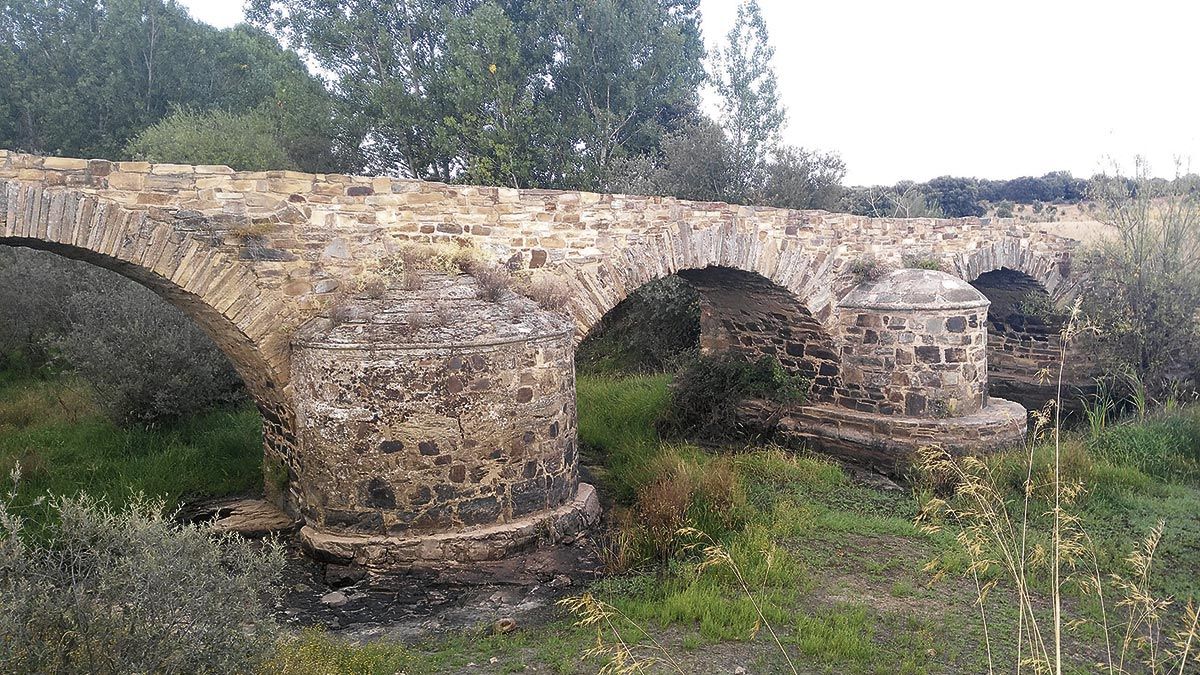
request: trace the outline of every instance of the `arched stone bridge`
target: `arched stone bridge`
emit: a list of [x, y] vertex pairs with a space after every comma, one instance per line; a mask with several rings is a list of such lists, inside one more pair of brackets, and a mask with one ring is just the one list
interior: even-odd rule
[[[886, 464], [919, 443], [934, 441], [965, 449], [985, 449], [1020, 439], [1026, 418], [1018, 405], [987, 397], [988, 375], [1016, 391], [1054, 356], [1053, 331], [1018, 317], [1031, 297], [1061, 304], [1075, 286], [1070, 264], [1075, 242], [1011, 221], [891, 219], [635, 196], [446, 185], [398, 179], [274, 172], [237, 172], [221, 167], [39, 157], [0, 151], [0, 243], [43, 249], [112, 269], [153, 289], [199, 322], [235, 364], [263, 413], [268, 492], [304, 518], [303, 538], [317, 554], [385, 568], [441, 559], [471, 560], [502, 556], [537, 539], [563, 537], [597, 517], [595, 491], [577, 481], [572, 347], [603, 315], [643, 283], [678, 272], [702, 293], [702, 345], [776, 355], [789, 369], [813, 380], [808, 404], [773, 417], [782, 430], [808, 442]], [[367, 290], [362, 282], [411, 242], [468, 246], [522, 276], [556, 278], [569, 291], [565, 317], [507, 291], [493, 292], [470, 276], [429, 274]], [[949, 272], [903, 271], [865, 282], [863, 273], [872, 261], [898, 267], [917, 263]], [[1005, 302], [988, 324], [987, 298], [954, 276]]]

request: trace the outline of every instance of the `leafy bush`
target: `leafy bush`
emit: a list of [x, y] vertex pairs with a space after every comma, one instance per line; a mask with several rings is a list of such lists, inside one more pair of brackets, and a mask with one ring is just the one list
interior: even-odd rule
[[120, 511], [103, 502], [82, 496], [52, 499], [59, 523], [35, 538], [4, 502], [0, 502], [0, 629], [0, 673], [108, 673], [129, 672], [182, 673], [248, 672], [263, 662], [275, 644], [276, 627], [269, 610], [283, 565], [282, 549], [269, 543], [263, 549], [235, 535], [217, 534], [201, 526], [177, 526], [162, 517], [163, 502], [139, 498]]
[[108, 415], [117, 422], [152, 424], [179, 418], [204, 410], [244, 399], [241, 380], [219, 348], [184, 314], [138, 284], [100, 268], [37, 251], [0, 247], [0, 353], [21, 352], [38, 367], [54, 363], [74, 371], [94, 386]]
[[257, 171], [291, 169], [296, 168], [277, 135], [274, 123], [268, 115], [259, 111], [233, 113], [221, 110], [199, 111], [177, 109], [169, 115], [141, 132], [127, 145], [125, 152], [128, 156], [147, 161], [187, 164], [223, 164], [238, 170]]
[[787, 374], [777, 359], [766, 355], [753, 362], [737, 352], [701, 356], [677, 375], [672, 385], [670, 403], [656, 423], [657, 429], [667, 437], [691, 437], [718, 440], [738, 437], [743, 434], [738, 427], [736, 408], [741, 401], [748, 399], [765, 399], [781, 403], [801, 401], [807, 392], [807, 380]]
[[1200, 300], [1200, 203], [1196, 195], [1179, 193], [1179, 186], [1161, 184], [1146, 176], [1144, 166], [1135, 180], [1118, 177], [1094, 181], [1097, 195], [1105, 201], [1105, 213], [1098, 217], [1119, 235], [1090, 245], [1082, 256], [1083, 316], [1102, 329], [1096, 343], [1104, 371], [1129, 374], [1145, 385], [1149, 395], [1158, 399], [1194, 384], [1197, 373], [1188, 371], [1200, 361]]

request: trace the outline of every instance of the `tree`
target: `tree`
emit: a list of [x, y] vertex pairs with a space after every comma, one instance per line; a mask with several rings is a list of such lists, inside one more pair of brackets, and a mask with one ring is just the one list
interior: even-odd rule
[[124, 154], [139, 160], [185, 164], [224, 164], [238, 170], [255, 171], [296, 168], [275, 132], [274, 124], [268, 115], [260, 110], [237, 114], [218, 110], [206, 112], [178, 109], [175, 112], [139, 133], [126, 147]]
[[733, 178], [732, 150], [722, 129], [707, 117], [697, 122], [662, 138], [658, 156], [646, 155], [620, 160], [614, 165], [608, 188], [615, 191], [638, 194], [667, 195], [699, 201], [722, 201], [727, 199], [729, 186]]
[[928, 197], [947, 217], [981, 216], [985, 212], [979, 203], [979, 195], [978, 182], [974, 179], [945, 176], [929, 180], [924, 186], [924, 191]]
[[787, 115], [779, 101], [776, 78], [771, 63], [775, 49], [769, 45], [767, 30], [757, 0], [748, 0], [739, 5], [735, 24], [727, 36], [725, 46], [716, 53], [713, 60], [712, 79], [720, 99], [720, 122], [732, 147], [733, 175], [727, 192], [731, 201], [743, 201], [763, 182], [768, 162], [779, 141], [779, 136]]
[[937, 204], [932, 202], [922, 190], [922, 186], [910, 181], [902, 181], [893, 186], [856, 187], [847, 190], [844, 194], [839, 208], [854, 214], [875, 217], [910, 218], [926, 217], [935, 218], [946, 217]]
[[846, 171], [844, 162], [835, 154], [824, 154], [792, 146], [783, 146], [775, 152], [775, 156], [766, 168], [766, 182], [762, 194], [762, 203], [785, 208], [835, 210], [840, 201], [843, 191], [841, 183]]
[[1194, 387], [1200, 360], [1200, 330], [1196, 321], [1200, 313], [1200, 205], [1195, 194], [1180, 194], [1173, 184], [1151, 180], [1142, 165], [1132, 179], [1117, 177], [1093, 181], [1093, 190], [1106, 207], [1102, 218], [1116, 233], [1117, 237], [1091, 245], [1083, 254], [1083, 312], [1101, 330], [1098, 341], [1105, 371], [1136, 376], [1153, 395], [1169, 394], [1182, 380]]
[[763, 204], [791, 208], [834, 208], [840, 199], [845, 168], [839, 156], [779, 144], [779, 135], [786, 113], [779, 103], [774, 72], [770, 63], [773, 53], [757, 2], [752, 0], [739, 6], [737, 22], [727, 37], [726, 45], [714, 55], [711, 77], [721, 100], [719, 123], [698, 114], [682, 128], [663, 137], [658, 152], [615, 162], [607, 186], [620, 191], [670, 195], [687, 199]]
[[698, 88], [704, 76], [701, 60], [704, 53], [699, 27], [699, 0], [569, 0], [565, 2], [549, 2], [548, 31], [562, 47], [552, 52], [548, 64], [553, 88], [547, 92], [546, 101], [553, 114], [552, 123], [570, 132], [558, 149], [565, 150], [563, 185], [593, 189], [603, 184], [617, 158], [655, 152], [664, 133], [679, 130], [692, 117], [698, 106]]
[[251, 0], [249, 19], [275, 34], [333, 74], [338, 110], [360, 151], [359, 167], [370, 173], [389, 173], [428, 180], [482, 182], [520, 186], [596, 188], [615, 159], [656, 149], [662, 133], [675, 128], [696, 106], [696, 89], [702, 76], [697, 0], [503, 0], [352, 0]]
[[324, 168], [330, 159], [328, 96], [320, 82], [310, 75], [295, 54], [283, 51], [271, 37], [246, 26], [222, 31], [194, 21], [174, 0], [9, 0], [0, 19], [0, 106], [8, 109], [0, 126], [0, 146], [35, 153], [118, 159], [130, 138], [169, 113], [173, 106], [241, 112], [268, 104], [277, 112], [281, 129], [286, 126], [285, 144], [297, 164], [308, 169]]

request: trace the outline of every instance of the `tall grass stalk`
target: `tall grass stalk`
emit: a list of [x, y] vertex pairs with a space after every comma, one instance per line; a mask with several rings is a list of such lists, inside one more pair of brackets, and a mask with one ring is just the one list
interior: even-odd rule
[[[1024, 490], [1019, 520], [1010, 515], [1010, 505], [989, 463], [974, 457], [956, 458], [937, 448], [924, 448], [919, 454], [920, 465], [927, 476], [953, 488], [953, 496], [931, 498], [923, 505], [918, 521], [926, 531], [940, 530], [939, 519], [944, 516], [957, 527], [956, 540], [968, 557], [983, 626], [989, 673], [996, 671], [987, 601], [1002, 580], [1011, 581], [1017, 604], [1015, 673], [1029, 666], [1036, 672], [1064, 673], [1064, 632], [1086, 622], [1083, 618], [1068, 621], [1063, 612], [1064, 588], [1073, 582], [1098, 600], [1106, 670], [1113, 675], [1126, 672], [1135, 655], [1140, 655], [1138, 669], [1157, 674], [1183, 673], [1200, 661], [1193, 654], [1199, 622], [1194, 600], [1189, 600], [1181, 615], [1175, 614], [1175, 600], [1154, 595], [1151, 583], [1155, 553], [1163, 536], [1164, 524], [1159, 522], [1126, 560], [1134, 575], [1102, 574], [1096, 545], [1077, 516], [1066, 509], [1084, 493], [1082, 482], [1063, 480], [1062, 393], [1068, 345], [1082, 332], [1095, 330], [1080, 320], [1079, 302], [1075, 303], [1060, 337], [1056, 398], [1034, 416], [1034, 429], [1028, 441]], [[1035, 483], [1035, 447], [1042, 441], [1050, 418], [1052, 458], [1048, 515], [1051, 519], [1048, 556], [1041, 546], [1029, 546], [1034, 522], [1031, 512]], [[1033, 571], [1045, 564], [1050, 568], [1050, 623], [1040, 612]], [[1117, 606], [1126, 612], [1119, 649], [1115, 654], [1106, 593], [1119, 592]], [[1087, 571], [1077, 577], [1064, 571], [1080, 569], [1081, 563]], [[996, 566], [1004, 572], [998, 576], [990, 574]], [[925, 569], [938, 570], [936, 560]], [[1170, 627], [1177, 624], [1181, 627], [1171, 634]]]
[[[750, 601], [757, 615], [758, 626], [766, 627], [772, 638], [778, 650], [785, 660], [792, 673], [798, 675], [797, 670], [771, 623], [765, 615], [760, 602], [748, 585], [740, 567], [729, 553], [728, 549], [715, 541], [707, 533], [691, 528], [686, 528], [680, 531], [680, 535], [696, 537], [704, 543], [704, 560], [700, 566], [701, 570], [710, 567], [725, 567], [733, 573], [741, 590]], [[768, 553], [768, 564], [772, 558]]]
[[[575, 624], [581, 627], [597, 627], [596, 644], [587, 650], [583, 656], [595, 658], [603, 657], [606, 661], [599, 671], [600, 675], [625, 675], [629, 673], [645, 673], [650, 668], [661, 665], [683, 675], [687, 672], [661, 643], [656, 640], [651, 633], [616, 607], [598, 599], [589, 592], [579, 596], [564, 598], [557, 603], [580, 617]], [[626, 639], [618, 624], [618, 620], [647, 638], [650, 644], [634, 643]], [[641, 657], [638, 652], [649, 651], [660, 656]], [[611, 636], [611, 641], [605, 638], [605, 631]]]

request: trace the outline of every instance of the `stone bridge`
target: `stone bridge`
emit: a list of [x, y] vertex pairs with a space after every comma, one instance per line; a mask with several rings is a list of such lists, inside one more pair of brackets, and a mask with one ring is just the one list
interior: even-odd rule
[[[502, 557], [537, 540], [565, 538], [591, 523], [599, 513], [594, 490], [577, 479], [573, 346], [612, 308], [645, 282], [676, 273], [701, 291], [703, 348], [771, 354], [813, 383], [806, 403], [767, 415], [780, 430], [798, 440], [892, 467], [917, 445], [933, 442], [973, 452], [1021, 441], [1026, 415], [1021, 405], [986, 395], [989, 380], [1019, 394], [1056, 355], [1055, 330], [1024, 308], [1059, 305], [1072, 294], [1071, 241], [1011, 221], [892, 219], [636, 196], [450, 185], [377, 177], [234, 171], [229, 168], [43, 157], [0, 151], [0, 243], [42, 249], [114, 270], [152, 289], [196, 320], [231, 359], [263, 413], [267, 493], [305, 520], [301, 538], [320, 557], [382, 568]], [[443, 243], [502, 266], [528, 287], [557, 283], [561, 302], [546, 307], [498, 285], [491, 275], [424, 268], [389, 275], [419, 245]]]

